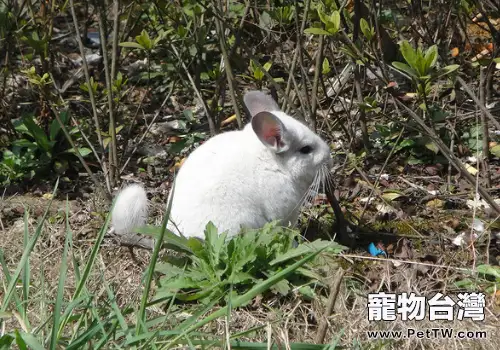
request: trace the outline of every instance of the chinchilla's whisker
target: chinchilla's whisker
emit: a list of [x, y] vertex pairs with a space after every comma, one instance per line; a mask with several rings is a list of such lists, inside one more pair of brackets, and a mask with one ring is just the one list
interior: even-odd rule
[[[312, 204], [314, 203], [314, 199], [318, 193], [320, 185], [321, 185], [323, 177], [323, 174], [320, 167], [319, 171], [318, 172], [310, 186], [307, 190], [301, 205]], [[311, 222], [311, 217], [309, 216], [305, 224], [306, 230]]]
[[324, 178], [324, 182], [326, 191], [334, 190], [333, 189], [334, 185], [333, 180], [333, 178], [327, 167], [326, 166], [321, 169], [325, 172]]

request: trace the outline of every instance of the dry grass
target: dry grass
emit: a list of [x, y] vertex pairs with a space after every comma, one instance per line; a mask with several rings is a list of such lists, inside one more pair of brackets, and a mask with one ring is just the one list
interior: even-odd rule
[[[489, 299], [485, 322], [460, 321], [368, 322], [367, 297], [369, 286], [359, 275], [355, 267], [365, 261], [349, 259], [348, 265], [332, 315], [328, 317], [328, 330], [324, 342], [330, 342], [341, 334], [340, 343], [347, 348], [355, 348], [358, 343], [362, 344], [361, 348], [412, 349], [500, 349], [499, 312], [494, 300]], [[204, 327], [203, 331], [224, 337], [228, 330], [232, 334], [256, 327], [263, 327], [241, 340], [265, 342], [269, 339], [285, 347], [292, 342], [314, 342], [319, 323], [324, 317], [326, 296], [312, 301], [306, 301], [295, 296], [287, 298], [258, 299], [250, 306], [233, 311], [229, 323], [224, 319], [219, 319]], [[105, 300], [107, 296], [103, 283], [103, 279], [114, 289], [119, 307], [138, 304], [141, 291], [141, 280], [151, 254], [144, 250], [131, 251], [125, 247], [119, 247], [113, 242], [105, 241], [101, 250], [98, 261], [88, 285], [89, 292]], [[61, 212], [64, 202], [55, 202], [55, 208], [59, 207], [59, 215], [54, 211], [44, 228], [43, 233], [30, 258], [34, 283], [31, 290], [33, 303], [29, 317], [33, 327], [39, 325], [41, 321], [37, 301], [41, 289], [39, 284], [43, 281], [46, 301], [56, 296], [60, 261], [64, 244], [65, 224]], [[369, 270], [381, 277], [381, 284], [377, 287], [397, 285], [393, 292], [411, 291], [425, 293], [432, 291], [436, 285], [434, 280], [453, 277], [450, 271], [443, 268], [434, 268], [427, 281], [412, 265], [404, 265], [395, 269], [388, 261], [369, 262]], [[452, 328], [456, 330], [488, 331], [488, 339], [474, 340], [440, 339], [416, 339], [384, 341], [368, 340], [365, 332], [375, 330], [405, 330], [409, 328], [423, 330], [433, 328]], [[80, 262], [85, 262], [91, 251], [93, 240], [101, 221], [91, 215], [92, 209], [84, 203], [73, 203], [70, 224], [75, 238], [72, 252]], [[23, 219], [19, 218], [8, 220], [3, 219], [4, 228], [0, 246], [10, 267], [14, 269], [23, 252]], [[65, 291], [68, 298], [74, 290], [75, 278], [71, 265]], [[191, 306], [179, 304], [177, 315], [180, 321], [191, 314]], [[19, 324], [12, 319], [5, 327], [19, 328]], [[161, 315], [161, 308], [153, 307], [149, 312]], [[30, 233], [37, 220], [30, 218]], [[446, 280], [441, 281], [446, 287]]]

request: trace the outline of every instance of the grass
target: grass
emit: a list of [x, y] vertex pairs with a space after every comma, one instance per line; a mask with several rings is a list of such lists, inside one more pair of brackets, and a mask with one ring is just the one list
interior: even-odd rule
[[[237, 348], [251, 346], [247, 343], [240, 343], [235, 335], [220, 338], [198, 330], [220, 318], [230, 317], [231, 311], [250, 302], [257, 296], [266, 292], [274, 285], [318, 255], [323, 249], [310, 252], [292, 264], [256, 284], [246, 292], [233, 297], [231, 293], [225, 306], [217, 307], [220, 298], [214, 298], [210, 303], [203, 305], [188, 305], [190, 316], [181, 321], [174, 321], [180, 305], [174, 305], [173, 299], [161, 310], [162, 316], [149, 313], [151, 294], [155, 287], [155, 265], [158, 260], [161, 244], [156, 245], [142, 281], [141, 293], [128, 304], [117, 304], [117, 296], [105, 276], [106, 265], [102, 263], [102, 244], [108, 227], [109, 216], [105, 221], [93, 243], [90, 253], [83, 259], [79, 259], [76, 253], [73, 233], [70, 224], [69, 206], [66, 207], [64, 238], [59, 256], [53, 255], [50, 261], [43, 261], [39, 271], [32, 271], [32, 254], [36, 254], [36, 247], [44, 230], [52, 201], [51, 199], [44, 214], [38, 221], [34, 233], [30, 233], [30, 218], [27, 209], [23, 218], [24, 230], [22, 253], [12, 274], [9, 265], [5, 260], [3, 248], [0, 261], [5, 279], [1, 312], [3, 329], [0, 343], [7, 347], [15, 343], [19, 348], [52, 349], [63, 347], [67, 349], [86, 348], [106, 348], [111, 345], [121, 347], [141, 347], [170, 348], [178, 344], [222, 346], [227, 341]], [[52, 265], [55, 270], [55, 280], [45, 281], [44, 264]], [[35, 316], [35, 309], [44, 310], [50, 311]], [[159, 237], [165, 233], [165, 220]], [[49, 290], [48, 285], [55, 285], [55, 290]], [[56, 195], [57, 184], [51, 198]], [[30, 289], [40, 291], [30, 294]]]
[[[164, 255], [157, 246], [154, 252], [137, 251], [133, 256], [123, 248], [109, 245], [105, 237], [109, 220], [105, 220], [97, 235], [91, 239], [81, 239], [78, 224], [67, 203], [59, 220], [51, 220], [50, 214], [51, 198], [43, 215], [34, 220], [26, 210], [23, 218], [9, 226], [5, 233], [6, 242], [0, 244], [0, 263], [2, 267], [1, 343], [2, 348], [12, 347], [37, 349], [134, 348], [168, 349], [183, 346], [194, 348], [266, 349], [273, 348], [307, 349], [342, 348], [362, 349], [465, 348], [495, 349], [498, 345], [498, 331], [494, 305], [488, 305], [485, 322], [475, 323], [470, 321], [436, 322], [368, 322], [366, 305], [367, 285], [360, 274], [368, 269], [394, 281], [404, 279], [419, 292], [427, 292], [411, 264], [392, 275], [385, 275], [392, 261], [368, 261], [359, 256], [355, 265], [347, 268], [347, 273], [342, 282], [332, 315], [325, 317], [325, 304], [330, 288], [315, 286], [316, 299], [307, 298], [294, 289], [285, 296], [269, 293], [271, 288], [307, 265], [313, 273], [319, 270], [306, 264], [322, 254], [319, 249], [289, 261], [281, 270], [262, 281], [247, 285], [235, 296], [232, 285], [206, 302], [182, 302], [170, 299], [163, 303], [152, 302], [159, 287], [153, 262], [158, 262]], [[386, 340], [368, 341], [365, 334], [366, 330], [403, 330], [412, 327], [417, 329], [436, 328], [453, 328], [457, 330], [487, 330], [489, 338], [485, 340]], [[328, 329], [323, 345], [315, 341], [318, 325], [327, 321]], [[333, 266], [343, 261], [330, 254], [324, 263]], [[444, 267], [433, 272], [438, 276], [445, 271]], [[476, 275], [470, 277], [479, 282], [483, 277]], [[327, 286], [328, 276], [322, 283]]]

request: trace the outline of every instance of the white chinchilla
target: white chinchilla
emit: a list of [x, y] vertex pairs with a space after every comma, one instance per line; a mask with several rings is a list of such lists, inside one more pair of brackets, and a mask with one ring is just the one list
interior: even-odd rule
[[[281, 111], [275, 101], [271, 97], [260, 91], [252, 91], [245, 94], [244, 102], [253, 119], [242, 130], [226, 132], [213, 137], [193, 151], [186, 160], [176, 176], [169, 224], [168, 229], [177, 234], [182, 233], [183, 236], [204, 238], [204, 229], [211, 220], [220, 232], [228, 231], [230, 236], [239, 233], [241, 228], [259, 228], [268, 222], [278, 220], [284, 225], [295, 225], [298, 219], [300, 208], [309, 193], [309, 188], [317, 188], [332, 166], [332, 160], [329, 147], [323, 140], [305, 125]], [[119, 194], [112, 215], [112, 224], [118, 234], [128, 234], [137, 226], [145, 224], [147, 203], [145, 191], [141, 186], [133, 185], [126, 188]]]

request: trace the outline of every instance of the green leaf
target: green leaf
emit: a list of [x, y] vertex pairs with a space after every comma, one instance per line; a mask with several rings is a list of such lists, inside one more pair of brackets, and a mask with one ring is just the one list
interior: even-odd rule
[[254, 279], [253, 276], [248, 273], [244, 272], [237, 272], [239, 273], [232, 274], [229, 279], [229, 283], [234, 284], [242, 283], [243, 282], [250, 281]]
[[14, 332], [16, 339], [16, 343], [18, 346], [20, 350], [28, 350], [27, 344], [26, 343], [20, 333], [16, 328]]
[[0, 312], [0, 319], [8, 319], [12, 317], [13, 315], [12, 313], [8, 312]]
[[499, 158], [500, 158], [500, 144], [498, 144], [496, 145], [491, 148], [490, 149], [490, 153]]
[[331, 33], [321, 28], [315, 28], [311, 27], [304, 30], [304, 33], [308, 34], [317, 35], [331, 35]]
[[383, 199], [389, 202], [391, 202], [396, 199], [402, 196], [402, 194], [395, 191], [388, 191], [384, 193], [381, 196]]
[[[90, 148], [82, 147], [80, 148], [78, 148], [78, 150], [81, 156], [84, 157], [92, 153], [92, 151]], [[70, 148], [63, 153], [67, 153], [74, 154], [76, 155], [74, 148]]]
[[409, 78], [417, 79], [418, 78], [418, 74], [417, 71], [416, 71], [408, 65], [404, 63], [400, 62], [392, 62], [392, 65], [397, 69], [409, 75]]
[[477, 284], [472, 281], [471, 279], [467, 278], [454, 282], [454, 284], [457, 288], [464, 289], [468, 289], [470, 290], [476, 288]]
[[59, 281], [58, 286], [55, 304], [54, 307], [52, 320], [53, 320], [52, 328], [52, 332], [50, 346], [50, 350], [56, 350], [58, 343], [58, 337], [60, 329], [59, 329], [61, 318], [61, 312], [63, 307], [65, 286], [67, 276], [68, 264], [68, 252], [72, 243], [72, 232], [69, 226], [69, 204], [67, 201], [66, 210], [66, 234], [64, 246], [62, 255], [58, 277]]
[[300, 294], [310, 300], [314, 300], [316, 297], [316, 296], [313, 290], [310, 286], [306, 285], [299, 288], [298, 290]]
[[271, 290], [282, 295], [282, 296], [286, 296], [289, 292], [291, 288], [290, 285], [290, 283], [286, 280], [282, 280], [280, 281], [271, 287]]
[[439, 151], [439, 149], [436, 143], [431, 140], [429, 140], [429, 141], [425, 143], [425, 147], [430, 150], [435, 154], [437, 154]]
[[418, 158], [414, 155], [413, 154], [409, 156], [407, 160], [407, 164], [412, 165], [424, 164], [426, 162], [422, 159]]
[[363, 18], [361, 18], [360, 21], [360, 28], [364, 36], [370, 41], [373, 37], [372, 29], [368, 22]]
[[[182, 251], [192, 253], [192, 251], [187, 242], [188, 242], [186, 238], [177, 235], [166, 229], [164, 236], [164, 244], [166, 244], [177, 248]], [[160, 235], [161, 228], [149, 225], [145, 225], [147, 226], [139, 227], [134, 229], [134, 233], [144, 234], [153, 237], [157, 239]]]
[[138, 43], [134, 42], [123, 42], [119, 43], [119, 46], [129, 48], [135, 48], [143, 50], [145, 50], [145, 47]]
[[331, 70], [329, 62], [327, 58], [328, 57], [325, 57], [322, 64], [322, 74], [326, 75], [327, 74], [331, 72]]
[[268, 12], [264, 11], [263, 11], [260, 16], [259, 21], [259, 26], [264, 29], [267, 30], [268, 30], [272, 29], [273, 25], [273, 21], [271, 17]]
[[257, 65], [254, 60], [251, 59], [250, 62], [250, 69], [253, 73], [254, 79], [258, 80], [256, 81], [261, 81], [264, 77], [264, 73], [261, 69], [260, 66]]
[[334, 11], [330, 17], [331, 25], [332, 25], [328, 30], [330, 33], [335, 34], [339, 31], [340, 27], [340, 12], [338, 11]]
[[424, 58], [425, 64], [424, 69], [422, 74], [424, 75], [429, 74], [429, 70], [434, 67], [437, 61], [438, 55], [438, 50], [437, 45], [433, 45], [427, 50], [425, 55]]
[[322, 23], [326, 25], [329, 24], [330, 21], [329, 18], [324, 11], [323, 7], [322, 6], [317, 8], [318, 15]]
[[15, 338], [8, 334], [6, 334], [1, 337], [0, 338], [0, 349], [10, 349], [11, 347], [12, 342], [16, 339]]
[[46, 134], [45, 133], [41, 128], [41, 127], [36, 124], [32, 115], [23, 118], [23, 121], [30, 133], [32, 135], [36, 142], [38, 146], [46, 152], [50, 152], [51, 150], [51, 146]]
[[196, 256], [201, 256], [202, 252], [205, 249], [201, 240], [195, 237], [191, 237], [187, 239], [187, 245]]
[[446, 112], [438, 106], [437, 105], [433, 105], [429, 108], [429, 112], [432, 119], [436, 123], [445, 121], [447, 116]]
[[103, 139], [103, 145], [104, 149], [107, 149], [109, 144], [111, 141], [111, 137], [107, 137]]
[[400, 43], [400, 50], [405, 60], [412, 69], [416, 72], [418, 72], [418, 58], [417, 51], [413, 49], [414, 48], [410, 45], [408, 41], [405, 40]]
[[346, 248], [333, 241], [318, 240], [314, 240], [316, 241], [302, 243], [297, 246], [297, 248], [289, 250], [283, 254], [278, 255], [276, 258], [268, 263], [272, 266], [284, 262], [291, 259], [296, 258], [308, 253], [326, 249], [327, 248], [336, 252], [340, 252]]
[[[51, 141], [55, 141], [57, 136], [61, 129], [61, 127], [57, 119], [54, 119], [51, 123], [49, 133], [49, 138]], [[66, 126], [70, 118], [70, 115], [68, 111], [64, 111], [60, 113], [60, 118], [64, 126]]]
[[26, 134], [30, 136], [32, 136], [28, 129], [24, 123], [22, 118], [17, 119], [11, 121], [13, 125], [15, 130], [20, 133]]
[[483, 274], [492, 276], [496, 278], [496, 279], [500, 279], [500, 267], [486, 264], [481, 264], [483, 265], [478, 265], [476, 269], [477, 269], [478, 272]]
[[404, 148], [413, 147], [411, 146], [415, 145], [415, 141], [412, 139], [406, 139], [402, 141], [401, 141], [396, 147], [395, 151], [399, 151], [403, 149]]
[[144, 29], [143, 29], [140, 35], [136, 36], [135, 38], [138, 44], [139, 43], [145, 49], [149, 51], [150, 50], [153, 48], [153, 44], [152, 40], [151, 40], [148, 32]]
[[455, 71], [459, 68], [460, 68], [460, 65], [456, 64], [452, 64], [454, 65], [449, 65], [441, 69], [437, 72], [436, 76], [439, 77], [450, 74], [451, 73]]
[[206, 247], [208, 248], [209, 258], [212, 268], [216, 269], [219, 263], [221, 256], [221, 252], [225, 243], [225, 239], [228, 232], [224, 232], [219, 235], [217, 229], [214, 224], [210, 221], [206, 226], [204, 234], [205, 234]]
[[23, 139], [17, 139], [19, 140], [14, 140], [12, 143], [12, 145], [17, 147], [24, 148], [36, 149], [37, 148], [37, 144], [34, 142], [29, 140]]
[[[318, 250], [310, 254], [279, 272], [273, 275], [266, 280], [256, 285], [246, 293], [238, 296], [231, 300], [231, 308], [236, 308], [249, 302], [256, 296], [265, 292], [275, 285], [297, 269], [316, 257], [322, 250]], [[185, 336], [218, 318], [227, 315], [229, 307], [228, 304], [193, 324], [187, 327], [181, 324], [180, 329], [182, 333], [172, 338], [168, 344], [166, 344], [165, 348], [170, 348], [175, 344], [177, 344], [178, 340], [185, 337]]]

